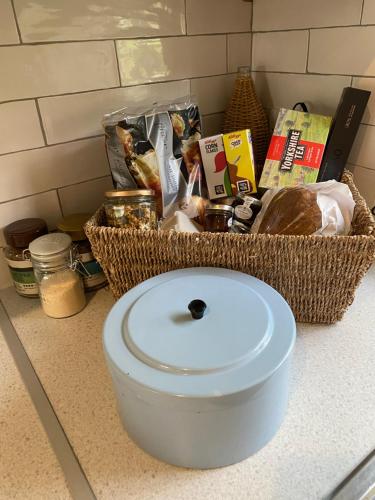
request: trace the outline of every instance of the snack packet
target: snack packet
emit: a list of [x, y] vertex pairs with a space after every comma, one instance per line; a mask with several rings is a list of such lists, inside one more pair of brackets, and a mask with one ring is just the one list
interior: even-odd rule
[[167, 217], [179, 209], [191, 218], [203, 217], [207, 194], [203, 175], [198, 141], [201, 137], [201, 121], [198, 107], [192, 98], [188, 97], [172, 103], [155, 105], [151, 109], [139, 108], [135, 109], [125, 108], [105, 116], [103, 121], [106, 137], [106, 148], [111, 171], [116, 188], [138, 187], [153, 189], [156, 194], [158, 217]]

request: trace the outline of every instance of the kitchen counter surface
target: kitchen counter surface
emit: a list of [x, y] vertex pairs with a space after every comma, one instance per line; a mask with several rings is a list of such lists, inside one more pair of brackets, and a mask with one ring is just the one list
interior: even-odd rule
[[104, 363], [101, 336], [103, 321], [114, 300], [106, 289], [92, 296], [85, 310], [77, 316], [63, 320], [54, 320], [44, 316], [37, 301], [19, 298], [11, 288], [1, 292], [0, 296], [25, 349], [28, 354], [97, 498], [102, 499], [161, 499], [165, 500], [216, 499], [319, 499], [330, 493], [375, 446], [374, 422], [375, 404], [374, 360], [375, 356], [375, 268], [366, 277], [357, 292], [356, 299], [341, 323], [331, 326], [299, 324], [293, 364], [288, 413], [280, 430], [271, 442], [254, 456], [238, 464], [222, 469], [203, 471], [180, 469], [160, 462], [146, 454], [132, 443], [122, 428], [117, 414], [110, 378]]
[[61, 500], [71, 499], [62, 471], [25, 386], [17, 369], [0, 327], [0, 499], [30, 499], [53, 498]]

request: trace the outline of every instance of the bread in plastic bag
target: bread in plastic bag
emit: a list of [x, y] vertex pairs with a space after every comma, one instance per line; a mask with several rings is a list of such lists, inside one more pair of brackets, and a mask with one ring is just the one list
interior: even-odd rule
[[181, 210], [191, 218], [202, 217], [207, 196], [200, 157], [198, 141], [201, 137], [201, 121], [198, 106], [190, 96], [173, 102], [157, 104], [149, 108], [142, 107], [134, 108], [128, 107], [104, 116], [103, 122], [106, 138], [106, 147], [112, 176], [117, 189], [135, 187], [154, 189], [156, 196], [158, 215], [162, 217], [173, 215], [176, 210]]
[[348, 185], [333, 180], [327, 182], [268, 190], [262, 198], [262, 208], [252, 227], [252, 233], [295, 235], [346, 235], [350, 233], [355, 203]]

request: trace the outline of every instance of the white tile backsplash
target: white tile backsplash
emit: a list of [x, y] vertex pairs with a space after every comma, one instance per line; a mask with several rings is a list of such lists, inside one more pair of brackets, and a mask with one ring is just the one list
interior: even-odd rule
[[371, 208], [375, 207], [375, 188], [374, 190], [375, 182], [375, 170], [365, 168], [358, 166], [352, 165], [351, 169], [354, 175], [355, 183], [361, 194], [365, 199], [369, 207]]
[[366, 124], [370, 124], [375, 125], [375, 78], [368, 78], [355, 77], [353, 80], [353, 87], [371, 91], [371, 94], [367, 106], [366, 110], [363, 117], [362, 122]]
[[212, 115], [203, 116], [202, 120], [203, 124], [203, 130], [204, 136], [209, 136], [216, 135], [223, 132], [224, 118], [224, 113], [210, 114]]
[[0, 247], [6, 244], [3, 234], [4, 227], [13, 222], [25, 218], [31, 218], [35, 217], [44, 219], [47, 222], [49, 229], [55, 229], [58, 222], [61, 219], [62, 215], [56, 190], [53, 190], [4, 203], [0, 203]]
[[375, 76], [375, 59], [374, 55], [375, 39], [375, 26], [368, 26], [366, 27], [349, 27], [311, 30], [308, 69], [310, 72], [368, 76]]
[[260, 31], [282, 30], [332, 26], [342, 26], [355, 24], [359, 24], [361, 15], [362, 4], [362, 0], [298, 0], [298, 4], [293, 0], [254, 0], [253, 19], [253, 31]]
[[362, 20], [362, 24], [375, 24], [375, 4], [374, 0], [364, 0], [364, 4]]
[[0, 47], [0, 63], [1, 73], [0, 100], [4, 101], [16, 99], [97, 89], [118, 86], [119, 82], [114, 45], [112, 41], [104, 41], [100, 42], [84, 42], [38, 45], [27, 45], [7, 47]]
[[15, 6], [23, 40], [29, 42], [77, 40], [142, 37], [174, 35], [183, 35], [185, 30], [184, 0], [165, 0], [161, 1], [139, 0], [98, 0], [94, 2], [71, 0], [15, 0]]
[[308, 31], [287, 31], [283, 32], [253, 33], [252, 60], [252, 70], [291, 72], [304, 73], [306, 68], [306, 61], [308, 45]]
[[250, 66], [251, 62], [251, 34], [228, 34], [227, 37], [228, 63], [228, 73], [237, 72], [239, 66]]
[[58, 189], [58, 192], [64, 217], [75, 213], [88, 213], [93, 214], [100, 206], [104, 200], [104, 195], [105, 191], [112, 190], [113, 186], [112, 177], [108, 176], [103, 178], [93, 180]]
[[311, 112], [323, 114], [333, 115], [340, 99], [343, 87], [350, 86], [351, 78], [346, 76], [309, 75], [305, 74], [289, 74], [257, 72], [253, 74], [256, 90], [260, 99], [267, 108], [281, 108], [279, 107], [291, 108], [298, 102], [305, 102]]
[[0, 170], [1, 174], [0, 193], [0, 202], [5, 201], [64, 186], [108, 175], [109, 171], [104, 145], [104, 138], [100, 137], [53, 146], [0, 156]]
[[375, 126], [365, 125], [361, 125], [358, 131], [349, 159], [349, 163], [375, 170]]
[[153, 104], [159, 100], [166, 100], [184, 96], [190, 94], [190, 80], [180, 80], [182, 81], [160, 83], [123, 88], [112, 89], [39, 99], [40, 110], [44, 125], [48, 144], [63, 142], [96, 135], [104, 133], [101, 123], [104, 114], [129, 106]]
[[192, 77], [198, 77], [226, 73], [226, 35], [221, 35], [208, 36], [176, 37], [164, 38], [125, 40], [116, 41], [122, 85], [136, 85], [142, 83], [182, 79]]
[[211, 114], [225, 111], [233, 89], [233, 85], [236, 75], [234, 74], [228, 74], [230, 75], [225, 75], [195, 79], [191, 80], [191, 93], [197, 97], [201, 114]]
[[186, 0], [187, 32], [189, 34], [219, 33], [240, 32], [250, 31], [251, 27], [251, 3], [234, 0]]
[[0, 154], [18, 151], [26, 149], [35, 148], [44, 146], [44, 141], [37, 111], [35, 101], [32, 100], [28, 101], [23, 101], [11, 102], [0, 104]]
[[0, 0], [0, 45], [15, 44], [19, 43], [19, 38], [18, 34], [15, 20], [13, 12], [11, 0]]

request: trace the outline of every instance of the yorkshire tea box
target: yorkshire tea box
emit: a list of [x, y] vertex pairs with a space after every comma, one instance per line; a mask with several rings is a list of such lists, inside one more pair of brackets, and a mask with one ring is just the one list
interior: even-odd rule
[[281, 108], [279, 113], [268, 151], [259, 186], [263, 188], [272, 188], [298, 185], [316, 182], [331, 124], [332, 117]]
[[255, 166], [252, 145], [250, 130], [245, 130], [229, 133], [223, 135], [223, 141], [228, 167], [230, 181], [233, 195], [235, 196], [241, 193], [256, 193], [257, 191], [255, 179]]
[[232, 196], [232, 192], [228, 172], [227, 163], [224, 150], [222, 134], [220, 134], [199, 140], [199, 143], [204, 170], [210, 198], [211, 200], [223, 197]]

